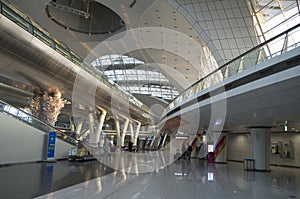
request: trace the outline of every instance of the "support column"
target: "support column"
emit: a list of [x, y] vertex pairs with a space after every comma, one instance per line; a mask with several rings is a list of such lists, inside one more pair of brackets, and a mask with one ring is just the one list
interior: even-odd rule
[[100, 139], [100, 134], [103, 126], [107, 111], [103, 109], [101, 111], [101, 115], [100, 115], [98, 123], [97, 122], [95, 133], [94, 132], [95, 137], [94, 140], [95, 138], [95, 143], [98, 144]]
[[129, 123], [131, 138], [131, 142], [134, 143], [134, 136], [133, 123], [131, 120]]
[[254, 161], [254, 164], [255, 170], [266, 171], [270, 171], [270, 128], [272, 127], [250, 127], [250, 132], [252, 140], [252, 153]]
[[116, 130], [117, 142], [117, 146], [121, 147], [121, 142], [120, 127], [119, 116], [116, 115], [114, 119], [115, 119], [115, 126]]
[[89, 121], [89, 131], [90, 129], [89, 138], [89, 144], [92, 146], [96, 147], [97, 145], [95, 134], [95, 129], [94, 125], [95, 123], [94, 116], [94, 112], [90, 112], [88, 115]]
[[83, 120], [81, 119], [79, 119], [76, 127], [75, 136], [78, 137], [80, 135], [83, 123]]
[[128, 118], [124, 118], [125, 120], [122, 134], [121, 141], [121, 146], [124, 146], [124, 142], [126, 133], [128, 128], [129, 120]]
[[133, 146], [136, 146], [137, 144], [137, 140], [139, 135], [141, 124], [141, 122], [137, 122], [137, 127], [134, 139], [133, 144], [134, 142]]

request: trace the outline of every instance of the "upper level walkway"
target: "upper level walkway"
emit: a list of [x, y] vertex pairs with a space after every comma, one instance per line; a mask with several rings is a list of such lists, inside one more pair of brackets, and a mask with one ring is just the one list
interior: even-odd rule
[[243, 132], [250, 131], [246, 129], [251, 126], [269, 126], [278, 127], [277, 130], [283, 130], [282, 125], [285, 121], [289, 121], [290, 125], [296, 129], [300, 129], [299, 121], [300, 103], [300, 51], [299, 44], [300, 23], [292, 28], [263, 43], [241, 55], [209, 74], [179, 95], [164, 111], [160, 125], [160, 128], [177, 130], [189, 134], [194, 134], [200, 129], [210, 132], [220, 132], [224, 131]]

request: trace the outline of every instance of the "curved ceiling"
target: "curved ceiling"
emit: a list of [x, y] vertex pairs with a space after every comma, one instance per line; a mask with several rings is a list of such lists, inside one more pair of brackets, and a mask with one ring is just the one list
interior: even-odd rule
[[[59, 40], [63, 42], [84, 58], [100, 43], [114, 35], [119, 35], [114, 39], [123, 38], [121, 32], [125, 30], [130, 30], [138, 28], [156, 28], [156, 33], [149, 31], [144, 39], [152, 45], [157, 42], [161, 43], [162, 47], [158, 49], [154, 47], [142, 48], [122, 53], [140, 60], [146, 63], [155, 63], [159, 64], [159, 71], [163, 74], [170, 80], [172, 85], [175, 85], [177, 90], [180, 91], [187, 88], [207, 73], [217, 67], [216, 63], [208, 65], [206, 60], [203, 56], [204, 52], [205, 44], [199, 34], [191, 24], [175, 9], [166, 1], [157, 1], [152, 0], [146, 1], [137, 1], [133, 6], [132, 1], [114, 0], [115, 1], [104, 0], [95, 0], [115, 12], [124, 21], [125, 25], [122, 29], [110, 34], [94, 35], [90, 35], [73, 31], [62, 27], [54, 23], [52, 19], [48, 17], [45, 11], [45, 7], [49, 4], [50, 0], [35, 1], [31, 0], [30, 3], [16, 0], [11, 0], [16, 6], [29, 15], [39, 24], [44, 27]], [[172, 36], [162, 33], [161, 36], [154, 38], [154, 34], [162, 32], [161, 29], [166, 29], [175, 32]], [[189, 60], [188, 55], [196, 55], [192, 64]], [[200, 71], [203, 68], [208, 68], [206, 72]], [[173, 49], [174, 51], [167, 50], [167, 48]], [[197, 53], [193, 52], [196, 48]], [[210, 60], [214, 59], [211, 55]], [[189, 38], [190, 42], [186, 42]], [[189, 45], [193, 46], [191, 49]]]
[[[125, 25], [119, 30], [113, 33], [92, 35], [76, 32], [62, 27], [53, 22], [53, 20], [46, 15], [45, 8], [53, 1], [49, 0], [44, 0], [38, 1], [34, 0], [26, 1], [11, 0], [14, 4], [32, 17], [39, 24], [44, 27], [59, 40], [65, 43], [72, 49], [85, 59], [90, 56], [98, 57], [111, 54], [118, 54], [127, 55], [149, 64], [155, 63], [159, 72], [169, 79], [179, 92], [189, 87], [198, 80], [224, 63], [255, 46], [259, 43], [253, 21], [255, 13], [251, 13], [249, 6], [252, 1], [228, 0], [217, 1], [205, 0], [201, 1], [169, 0], [165, 1], [157, 0], [137, 1], [125, 0], [101, 0], [87, 1], [101, 4], [111, 10], [122, 19]], [[285, 5], [285, 3], [273, 9], [279, 9], [288, 10], [290, 4]], [[98, 56], [98, 46], [102, 46], [101, 50], [107, 52]], [[112, 46], [108, 41], [118, 41], [118, 46]], [[68, 3], [77, 2], [81, 2], [84, 0], [72, 0]], [[108, 15], [103, 21], [110, 21]], [[56, 0], [57, 3], [65, 0]], [[291, 1], [293, 6], [296, 1]], [[96, 59], [91, 59], [89, 63]], [[280, 4], [274, 1], [274, 4]], [[266, 2], [263, 0], [259, 2]]]

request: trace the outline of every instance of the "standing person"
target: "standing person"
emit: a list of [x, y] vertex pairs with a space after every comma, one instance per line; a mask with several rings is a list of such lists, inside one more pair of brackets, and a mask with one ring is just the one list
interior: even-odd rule
[[131, 152], [132, 152], [133, 146], [133, 142], [129, 141], [128, 146], [128, 151]]
[[191, 145], [190, 145], [187, 150], [187, 157], [185, 157], [189, 160], [191, 157], [191, 153], [193, 149]]
[[185, 159], [186, 157], [186, 141], [184, 141], [182, 145], [182, 149], [181, 150], [182, 154], [181, 158]]
[[185, 140], [182, 144], [181, 153], [183, 154], [177, 159], [186, 159], [187, 155], [186, 145], [186, 141]]

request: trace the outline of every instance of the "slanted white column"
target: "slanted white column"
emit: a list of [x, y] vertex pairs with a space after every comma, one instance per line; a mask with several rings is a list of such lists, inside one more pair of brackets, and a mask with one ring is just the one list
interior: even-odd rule
[[96, 126], [95, 135], [95, 141], [98, 145], [98, 143], [100, 139], [100, 135], [104, 122], [107, 112], [106, 110], [102, 109], [101, 110], [101, 114], [99, 118], [99, 120]]
[[250, 132], [252, 140], [252, 151], [254, 162], [254, 166], [255, 170], [266, 171], [270, 171], [270, 128], [272, 127], [250, 127]]
[[88, 115], [89, 121], [89, 131], [90, 129], [89, 138], [89, 144], [92, 146], [96, 147], [97, 145], [95, 134], [95, 127], [94, 112], [90, 112]]
[[130, 129], [131, 141], [133, 144], [134, 142], [134, 132], [133, 127], [133, 123], [130, 119], [129, 125]]
[[115, 124], [116, 132], [117, 136], [116, 134], [117, 138], [117, 146], [121, 147], [121, 142], [120, 127], [119, 117], [117, 114], [114, 118], [115, 120]]
[[83, 123], [83, 119], [79, 119], [79, 120], [76, 127], [75, 136], [78, 137], [80, 135]]
[[133, 143], [134, 143], [133, 146], [136, 146], [137, 144], [137, 140], [139, 135], [141, 124], [141, 122], [137, 122], [137, 126], [135, 135]]
[[124, 142], [126, 133], [128, 128], [129, 120], [128, 118], [123, 118], [125, 119], [124, 124], [123, 130], [121, 138], [121, 146], [124, 146]]

